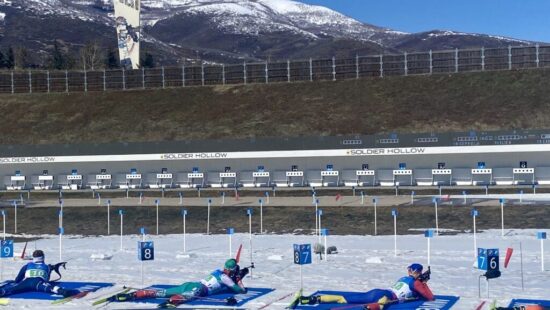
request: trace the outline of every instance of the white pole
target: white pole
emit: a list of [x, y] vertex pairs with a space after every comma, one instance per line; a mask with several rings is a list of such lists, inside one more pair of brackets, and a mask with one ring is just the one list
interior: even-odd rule
[[539, 240], [541, 241], [541, 271], [543, 272], [545, 271], [544, 266], [544, 239]]
[[361, 191], [361, 205], [364, 205], [364, 193], [365, 192]]
[[501, 214], [501, 234], [503, 238], [504, 236], [504, 210], [503, 205], [504, 207], [504, 203], [503, 199], [500, 200]]
[[397, 231], [396, 220], [397, 216], [395, 215], [393, 216], [394, 220], [394, 256], [397, 256]]
[[14, 226], [15, 224], [14, 231], [16, 235], [17, 233], [17, 202], [18, 201], [14, 200], [14, 222], [15, 220]]
[[179, 205], [183, 205], [183, 196], [181, 192], [179, 194]]
[[414, 205], [414, 198], [415, 192], [413, 191], [411, 191], [411, 205]]
[[63, 213], [62, 206], [63, 208], [63, 203], [61, 203], [61, 209], [59, 212], [59, 260], [62, 261], [62, 236], [64, 232], [63, 225]]
[[158, 199], [155, 201], [156, 205], [156, 233], [158, 236], [159, 232], [159, 201]]
[[225, 201], [225, 192], [222, 192], [222, 205], [224, 205]]
[[377, 199], [374, 199], [374, 233], [376, 237], [377, 234]]
[[428, 266], [432, 265], [431, 264], [431, 260], [430, 245], [430, 239], [432, 239], [428, 237], [427, 239], [428, 253], [427, 251], [428, 255]]
[[101, 205], [101, 197], [99, 192], [97, 193], [98, 199], [98, 206]]
[[232, 251], [232, 235], [233, 234], [229, 233], [229, 252], [228, 256], [229, 255], [228, 257], [231, 257]]
[[110, 235], [110, 205], [111, 201], [109, 199], [107, 202], [107, 222], [108, 234], [106, 235]]
[[59, 222], [59, 227], [63, 227], [63, 201], [61, 201], [60, 204]]
[[7, 239], [6, 238], [6, 219], [5, 212], [6, 211], [2, 210], [3, 224], [3, 240]]
[[438, 218], [438, 204], [437, 199], [434, 199], [435, 211], [436, 228], [436, 234], [439, 235], [439, 231]]
[[[62, 261], [62, 234], [60, 229], [59, 235], [59, 260]], [[61, 229], [63, 228], [59, 228]]]
[[300, 291], [303, 291], [303, 279], [302, 266], [301, 264], [299, 265], [300, 269]]
[[120, 249], [122, 252], [123, 246], [123, 214], [122, 210], [119, 210], [120, 220]]
[[[252, 210], [250, 209], [247, 210], [249, 225], [249, 239], [250, 257], [250, 261], [252, 264], [253, 260], [253, 256], [252, 241], [252, 231], [251, 224]], [[252, 279], [252, 269], [250, 272], [250, 276]]]
[[327, 241], [327, 235], [325, 232], [324, 239], [324, 247], [325, 261], [328, 261], [328, 256]]
[[207, 235], [209, 235], [210, 227], [209, 228], [210, 224], [210, 211], [211, 203], [211, 199], [208, 200], [207, 218]]
[[522, 242], [521, 241], [519, 242], [520, 246], [520, 263], [521, 279], [522, 291], [524, 291], [524, 279], [523, 262], [522, 246]]
[[321, 224], [322, 210], [318, 210], [320, 211], [318, 215], [319, 223], [319, 233], [318, 235], [319, 243], [321, 243], [321, 226], [322, 228]]
[[476, 217], [474, 214], [473, 219], [473, 229], [474, 247], [474, 257], [478, 256], [477, 255], [477, 243], [476, 226]]
[[263, 200], [261, 199], [259, 200], [260, 204], [260, 234], [263, 234], [264, 230], [263, 232]]
[[[142, 259], [141, 262], [141, 284], [143, 288], [144, 278], [144, 264]], [[142, 230], [142, 242], [145, 242], [145, 231], [143, 227]]]
[[269, 204], [270, 202], [270, 196], [268, 191], [265, 192], [266, 198], [266, 204]]
[[315, 230], [315, 234], [318, 234], [319, 229], [318, 224], [318, 202], [320, 201], [316, 200], [315, 201], [315, 226], [316, 224]]
[[186, 250], [186, 218], [187, 212], [185, 209], [183, 212], [182, 210], [183, 224], [183, 251], [185, 254]]

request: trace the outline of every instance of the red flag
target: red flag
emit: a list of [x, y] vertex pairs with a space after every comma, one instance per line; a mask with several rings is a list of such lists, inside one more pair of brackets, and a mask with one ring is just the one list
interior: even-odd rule
[[508, 265], [510, 260], [513, 253], [513, 248], [507, 248], [505, 259], [504, 266], [506, 269]]
[[336, 202], [337, 201], [342, 197], [341, 194], [338, 193], [335, 197]]
[[25, 244], [24, 248], [21, 255], [21, 259], [25, 259], [25, 254], [27, 246], [28, 241], [26, 241]]
[[242, 244], [241, 243], [237, 251], [235, 259], [238, 264], [240, 260], [240, 258], [242, 248]]

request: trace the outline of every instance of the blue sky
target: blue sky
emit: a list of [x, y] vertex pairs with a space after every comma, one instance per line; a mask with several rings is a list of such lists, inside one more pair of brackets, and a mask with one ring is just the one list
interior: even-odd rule
[[506, 36], [521, 39], [546, 42], [550, 42], [550, 0], [298, 0], [301, 2], [329, 7], [363, 22], [407, 32], [418, 32], [436, 29], [450, 30]]

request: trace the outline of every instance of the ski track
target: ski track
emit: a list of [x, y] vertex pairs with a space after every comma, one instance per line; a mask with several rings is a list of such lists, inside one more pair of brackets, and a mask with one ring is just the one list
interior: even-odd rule
[[[337, 246], [339, 254], [329, 256], [327, 261], [320, 261], [318, 255], [314, 255], [313, 264], [303, 266], [305, 294], [320, 290], [364, 291], [374, 288], [387, 288], [406, 273], [406, 268], [410, 263], [417, 262], [427, 265], [427, 241], [423, 235], [398, 235], [398, 255], [394, 257], [393, 236], [328, 236], [328, 244]], [[542, 273], [540, 269], [540, 241], [535, 238], [536, 231], [513, 229], [502, 238], [500, 230], [491, 230], [478, 234], [478, 247], [500, 248], [502, 277], [491, 281], [490, 300], [497, 299], [500, 305], [506, 305], [511, 298], [529, 298], [550, 299], [550, 293], [547, 288], [550, 278], [550, 270]], [[70, 261], [63, 273], [63, 281], [113, 282], [120, 286], [141, 287], [140, 263], [137, 258], [137, 242], [142, 236], [124, 236], [122, 252], [118, 235], [93, 237], [67, 236], [63, 239], [63, 259]], [[145, 263], [144, 285], [159, 284], [179, 284], [186, 281], [196, 281], [215, 269], [220, 268], [229, 255], [228, 235], [213, 235], [187, 234], [187, 254], [194, 254], [189, 258], [175, 258], [183, 249], [183, 235], [146, 236], [155, 243], [155, 261]], [[460, 234], [449, 236], [439, 236], [431, 239], [431, 258], [432, 278], [429, 285], [436, 294], [462, 296], [454, 309], [473, 309], [479, 304], [478, 291], [478, 278], [482, 271], [473, 268], [474, 259], [473, 238], [471, 234]], [[245, 305], [250, 308], [260, 307], [298, 289], [299, 285], [299, 268], [292, 263], [292, 243], [313, 243], [318, 240], [316, 236], [299, 235], [253, 235], [253, 260], [256, 266], [253, 272], [253, 278], [244, 280], [247, 286], [276, 288], [274, 292], [252, 301]], [[91, 308], [92, 300], [109, 292], [114, 288], [107, 288], [63, 305], [52, 306], [49, 301], [12, 299], [9, 308], [18, 309], [40, 308], [47, 309]], [[53, 263], [59, 260], [59, 240], [57, 236], [39, 236], [35, 247], [45, 250], [47, 262]], [[242, 242], [241, 266], [250, 265], [250, 254], [248, 234], [234, 234], [232, 242], [232, 257]], [[19, 260], [3, 259], [3, 279], [13, 279], [24, 262]], [[126, 303], [110, 303], [105, 309], [143, 308], [144, 304]], [[523, 249], [525, 291], [521, 290], [520, 258], [519, 244], [521, 240]], [[503, 266], [506, 247], [514, 247], [514, 253], [507, 269]], [[113, 259], [94, 261], [89, 257], [93, 254], [111, 254]], [[289, 297], [271, 305], [268, 309], [283, 309]], [[14, 252], [22, 251], [24, 243], [15, 243]], [[486, 298], [485, 281], [481, 282], [482, 299]], [[283, 256], [282, 260], [271, 260], [267, 258], [278, 255]], [[32, 252], [35, 242], [30, 242], [27, 251]]]

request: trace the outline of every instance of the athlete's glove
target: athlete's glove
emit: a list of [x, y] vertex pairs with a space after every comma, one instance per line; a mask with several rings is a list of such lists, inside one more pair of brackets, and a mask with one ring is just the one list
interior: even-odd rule
[[240, 270], [238, 278], [239, 277], [241, 279], [243, 279], [249, 272], [249, 268], [242, 268], [244, 269]]
[[225, 301], [226, 305], [231, 306], [233, 306], [237, 304], [238, 302], [236, 298], [232, 297], [227, 297]]
[[422, 282], [428, 282], [430, 280], [431, 272], [430, 266], [428, 266], [428, 269], [419, 276], [418, 279]]

